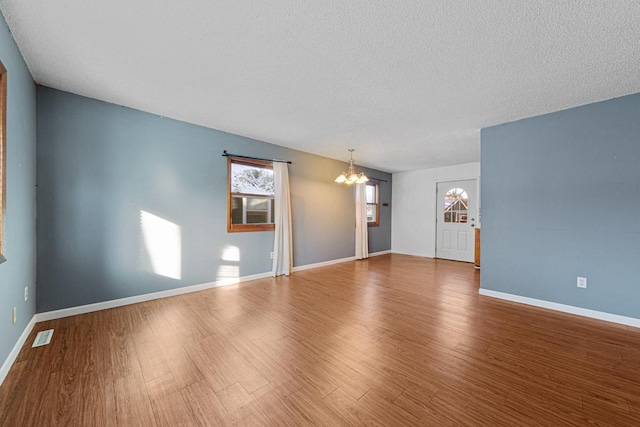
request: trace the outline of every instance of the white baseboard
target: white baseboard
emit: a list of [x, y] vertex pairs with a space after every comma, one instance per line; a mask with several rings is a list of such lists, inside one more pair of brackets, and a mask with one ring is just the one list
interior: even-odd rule
[[25, 328], [23, 332], [2, 365], [0, 369], [0, 384], [1, 386], [8, 373], [11, 367], [15, 361], [28, 337], [37, 322], [35, 314]]
[[629, 317], [603, 312], [542, 300], [526, 297], [480, 288], [478, 293], [481, 295], [543, 308], [596, 319], [625, 325], [640, 328], [640, 319]]
[[433, 259], [436, 257], [433, 253], [426, 254], [428, 253], [421, 253], [409, 252], [393, 250], [393, 249], [389, 252], [395, 254], [412, 256], [417, 257]]
[[369, 257], [373, 257], [387, 254], [391, 254], [393, 252], [390, 250], [386, 250], [384, 251], [374, 252], [369, 254]]
[[[328, 266], [332, 265], [356, 260], [356, 256], [349, 257], [327, 261], [299, 266], [293, 268], [293, 272], [297, 272], [312, 269]], [[387, 250], [371, 253], [369, 253], [369, 257], [373, 257], [392, 253], [392, 250]]]
[[312, 269], [328, 266], [332, 265], [356, 260], [356, 256], [349, 257], [322, 262], [293, 267], [293, 272], [297, 272]]
[[37, 322], [52, 320], [75, 315], [108, 309], [162, 298], [180, 295], [204, 290], [222, 286], [226, 286], [243, 282], [271, 277], [271, 272], [257, 274], [229, 279], [224, 279], [212, 282], [184, 287], [163, 291], [124, 298], [80, 306], [41, 313], [35, 315]]

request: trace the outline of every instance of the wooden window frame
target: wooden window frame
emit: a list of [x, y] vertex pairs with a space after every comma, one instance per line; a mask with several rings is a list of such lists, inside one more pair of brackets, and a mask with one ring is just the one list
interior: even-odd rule
[[367, 182], [366, 185], [373, 186], [375, 187], [375, 194], [376, 198], [375, 203], [367, 203], [367, 205], [376, 205], [376, 216], [375, 221], [367, 221], [367, 225], [370, 227], [375, 227], [379, 226], [380, 222], [380, 182]]
[[7, 163], [6, 158], [6, 121], [7, 99], [7, 71], [2, 62], [0, 61], [0, 142], [0, 263], [6, 261], [5, 254], [4, 236], [3, 231], [5, 225], [6, 203], [6, 167]]
[[245, 232], [268, 231], [275, 229], [275, 223], [261, 224], [232, 224], [232, 196], [237, 195], [264, 197], [264, 195], [256, 195], [245, 193], [232, 193], [231, 188], [231, 167], [232, 163], [269, 169], [273, 170], [273, 166], [272, 162], [231, 157], [227, 157], [227, 232]]

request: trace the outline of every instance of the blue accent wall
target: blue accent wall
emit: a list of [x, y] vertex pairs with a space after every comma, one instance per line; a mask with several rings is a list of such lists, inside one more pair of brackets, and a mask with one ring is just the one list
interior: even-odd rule
[[[205, 283], [234, 276], [246, 276], [270, 271], [274, 232], [226, 233], [227, 162], [221, 155], [225, 149], [234, 154], [291, 160], [290, 175], [293, 219], [294, 265], [299, 266], [353, 256], [355, 251], [353, 188], [333, 183], [334, 178], [347, 167], [346, 163], [171, 119], [39, 86], [37, 91], [38, 237], [38, 287], [37, 310], [43, 312]], [[157, 216], [181, 231], [180, 278], [163, 277], [152, 264], [141, 228], [141, 211]], [[389, 250], [391, 237], [391, 207], [382, 207], [380, 227], [370, 228], [370, 252]], [[381, 202], [391, 202], [391, 174], [365, 169], [369, 174], [389, 181], [381, 184]], [[345, 144], [345, 161], [349, 153]]]
[[[3, 251], [7, 261], [0, 265], [0, 365], [4, 362], [27, 325], [35, 313], [36, 277], [36, 233], [35, 224], [36, 202], [36, 88], [32, 78], [4, 20], [0, 16], [0, 59], [7, 70], [7, 114], [6, 131], [7, 141], [6, 208], [3, 227]], [[12, 307], [17, 307], [17, 324], [12, 324]], [[24, 289], [29, 285], [30, 295], [28, 302], [24, 302]]]
[[[640, 319], [640, 282], [638, 270], [640, 263], [640, 93], [619, 98], [483, 129], [481, 149], [482, 201], [481, 288]], [[576, 285], [577, 275], [588, 278], [588, 289], [579, 289]]]

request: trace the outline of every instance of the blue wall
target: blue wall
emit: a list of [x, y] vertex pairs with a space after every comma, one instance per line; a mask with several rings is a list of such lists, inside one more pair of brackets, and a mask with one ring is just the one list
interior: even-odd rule
[[[6, 213], [3, 226], [4, 251], [7, 261], [0, 265], [0, 365], [4, 362], [23, 331], [35, 313], [36, 251], [35, 221], [36, 203], [35, 185], [36, 173], [36, 88], [31, 76], [3, 18], [0, 18], [0, 57], [7, 71], [7, 160]], [[30, 286], [30, 300], [25, 303], [23, 295], [25, 286]], [[11, 309], [17, 306], [17, 324], [12, 324]]]
[[[640, 318], [640, 280], [637, 275], [640, 262], [640, 94], [628, 96], [484, 129], [482, 135], [481, 155], [482, 195], [482, 257], [481, 288], [626, 316]], [[588, 289], [576, 288], [576, 276], [588, 277]]]
[[[223, 149], [235, 154], [291, 160], [290, 172], [293, 219], [294, 266], [354, 256], [354, 205], [352, 188], [335, 184], [332, 180], [347, 167], [345, 163], [190, 124], [185, 123], [39, 86], [37, 93], [38, 145], [38, 287], [37, 310], [42, 312], [209, 282], [228, 277], [253, 275], [270, 271], [274, 232], [226, 233], [226, 158], [221, 156]], [[154, 272], [141, 232], [141, 211], [148, 212], [180, 227], [182, 237], [180, 279], [165, 277]], [[370, 251], [390, 250], [391, 226], [390, 206], [381, 211], [381, 227], [370, 228]], [[391, 174], [367, 170], [370, 175], [389, 180], [381, 185], [382, 202], [391, 202]]]

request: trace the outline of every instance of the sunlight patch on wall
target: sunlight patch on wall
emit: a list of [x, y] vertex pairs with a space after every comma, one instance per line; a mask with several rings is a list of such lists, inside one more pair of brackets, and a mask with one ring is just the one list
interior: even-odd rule
[[[216, 280], [219, 284], [224, 285], [235, 284], [239, 282], [240, 273], [239, 270], [239, 266], [235, 265], [221, 265], [218, 267]], [[221, 260], [232, 263], [236, 263], [240, 261], [240, 251], [239, 247], [231, 245], [226, 245], [221, 252]]]
[[174, 223], [148, 212], [140, 210], [140, 223], [144, 245], [150, 260], [152, 269], [155, 274], [175, 279], [181, 279], [181, 227]]
[[240, 260], [240, 249], [236, 246], [228, 245], [223, 248], [222, 252], [221, 259], [225, 261], [239, 262]]
[[234, 284], [239, 282], [239, 266], [222, 265], [218, 267], [217, 276], [217, 283], [224, 285], [230, 284]]

